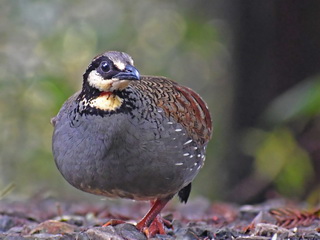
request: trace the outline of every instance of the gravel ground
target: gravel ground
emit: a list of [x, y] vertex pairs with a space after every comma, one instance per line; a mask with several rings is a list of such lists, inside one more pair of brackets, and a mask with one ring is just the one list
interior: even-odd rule
[[[249, 240], [266, 239], [275, 240], [290, 239], [294, 240], [313, 239], [320, 239], [320, 229], [319, 212], [305, 213], [300, 210], [301, 205], [284, 200], [277, 200], [269, 201], [259, 205], [254, 205], [239, 206], [227, 203], [211, 203], [204, 199], [196, 199], [185, 205], [181, 204], [171, 204], [163, 211], [162, 216], [166, 219], [172, 221], [173, 228], [167, 229], [167, 235], [157, 235], [152, 239], [210, 239], [225, 240], [229, 239], [240, 240]], [[60, 202], [54, 199], [41, 200], [33, 199], [28, 201], [9, 201], [1, 200], [0, 205], [0, 239], [12, 240], [35, 239], [50, 239], [58, 240], [77, 239], [81, 240], [94, 239], [147, 239], [145, 235], [139, 232], [132, 223], [137, 222], [148, 210], [149, 204], [127, 201], [118, 204], [77, 202]], [[122, 219], [129, 223], [114, 226], [100, 227], [110, 219]], [[280, 215], [270, 214], [270, 209], [280, 209]]]

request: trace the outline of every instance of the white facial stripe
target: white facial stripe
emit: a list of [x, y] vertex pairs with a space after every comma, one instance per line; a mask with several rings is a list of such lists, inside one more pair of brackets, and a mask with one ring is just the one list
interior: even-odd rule
[[118, 90], [122, 90], [124, 89], [129, 85], [130, 81], [131, 80], [111, 80], [112, 82], [111, 84], [110, 91]]
[[95, 70], [91, 71], [88, 77], [88, 81], [89, 85], [101, 91], [109, 91], [109, 90], [112, 85], [112, 81], [108, 80], [104, 80], [99, 73]]
[[130, 81], [131, 80], [121, 80], [113, 79], [107, 80], [103, 79], [99, 73], [95, 70], [94, 70], [89, 74], [88, 78], [88, 82], [90, 86], [104, 92], [111, 92], [115, 90], [122, 90], [126, 88], [129, 85]]

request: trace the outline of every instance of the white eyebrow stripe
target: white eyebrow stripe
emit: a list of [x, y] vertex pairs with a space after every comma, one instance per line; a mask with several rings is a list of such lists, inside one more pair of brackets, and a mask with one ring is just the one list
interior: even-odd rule
[[125, 69], [126, 65], [122, 62], [118, 60], [114, 60], [113, 62], [116, 67], [120, 70], [123, 71]]

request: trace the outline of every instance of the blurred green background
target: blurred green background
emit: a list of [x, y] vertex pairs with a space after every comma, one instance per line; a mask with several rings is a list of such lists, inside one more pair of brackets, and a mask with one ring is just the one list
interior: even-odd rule
[[319, 202], [320, 146], [320, 124], [319, 120], [320, 104], [320, 31], [319, 0], [301, 1], [297, 0], [243, 1], [220, 0], [214, 1], [186, 1], [152, 0], [122, 1], [100, 0], [90, 2], [83, 0], [53, 0], [49, 1], [31, 0], [2, 0], [0, 7], [0, 194], [13, 183], [15, 188], [6, 196], [32, 197], [36, 195], [52, 195], [62, 198], [85, 197], [90, 196], [74, 189], [65, 182], [55, 166], [51, 151], [52, 127], [49, 122], [67, 98], [81, 87], [82, 74], [94, 56], [109, 49], [129, 52], [141, 74], [166, 76], [194, 89], [207, 101], [212, 114], [214, 125], [213, 139], [209, 144], [206, 164], [194, 182], [193, 196], [201, 195], [209, 198], [241, 202], [255, 202], [277, 196], [305, 199], [313, 203]]

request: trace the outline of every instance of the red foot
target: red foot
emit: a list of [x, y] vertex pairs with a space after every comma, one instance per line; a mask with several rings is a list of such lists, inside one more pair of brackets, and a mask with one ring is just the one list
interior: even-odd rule
[[[160, 213], [167, 203], [171, 198], [170, 196], [169, 198], [163, 199], [156, 199], [155, 201], [151, 201], [152, 206], [148, 213], [142, 218], [140, 222], [138, 222], [136, 226], [138, 230], [144, 233], [149, 238], [155, 235], [156, 234], [165, 234], [165, 229], [164, 225], [170, 228], [172, 228], [172, 226], [170, 222], [166, 220], [161, 218]], [[114, 226], [120, 224], [125, 223], [125, 221], [119, 220], [111, 220], [109, 221], [103, 225], [103, 227], [110, 226]]]
[[113, 220], [110, 220], [106, 223], [102, 225], [102, 227], [113, 226], [115, 226], [120, 224], [127, 223], [125, 221], [116, 219], [111, 219]]
[[157, 216], [150, 225], [149, 227], [145, 227], [139, 231], [141, 231], [144, 232], [147, 237], [148, 238], [149, 238], [156, 235], [157, 234], [165, 234], [165, 230], [163, 220], [160, 216], [161, 215], [157, 215]]
[[164, 224], [170, 227], [172, 227], [170, 222], [161, 218], [159, 214], [160, 212], [171, 198], [167, 198], [169, 199], [156, 199], [155, 201], [151, 201], [152, 206], [148, 213], [147, 213], [141, 221], [137, 223], [136, 228], [147, 235], [148, 239], [156, 234], [165, 234], [165, 231]]

